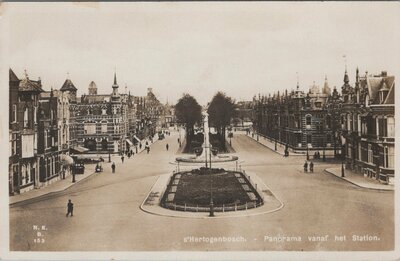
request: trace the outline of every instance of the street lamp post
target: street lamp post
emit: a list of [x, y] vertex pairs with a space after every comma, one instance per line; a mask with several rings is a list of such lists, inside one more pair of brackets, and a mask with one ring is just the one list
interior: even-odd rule
[[306, 147], [307, 145], [307, 160], [309, 160], [309, 148], [307, 143]]
[[210, 167], [210, 211], [209, 215], [210, 217], [214, 217], [214, 205], [213, 201], [212, 186], [212, 171]]
[[341, 177], [345, 177], [344, 162], [344, 160], [342, 160], [341, 169]]

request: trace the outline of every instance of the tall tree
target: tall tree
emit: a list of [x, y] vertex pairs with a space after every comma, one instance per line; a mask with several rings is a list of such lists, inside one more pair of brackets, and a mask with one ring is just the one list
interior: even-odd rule
[[225, 134], [226, 126], [230, 126], [231, 120], [235, 114], [235, 106], [234, 101], [223, 92], [218, 92], [213, 98], [209, 105], [208, 110], [210, 126], [216, 128], [217, 132], [221, 137], [222, 141], [225, 141]]
[[186, 130], [186, 138], [189, 145], [191, 140], [194, 135], [194, 125], [201, 121], [202, 117], [201, 112], [202, 108], [194, 97], [188, 94], [184, 94], [179, 100], [175, 107], [175, 112], [177, 119], [179, 123], [185, 124]]

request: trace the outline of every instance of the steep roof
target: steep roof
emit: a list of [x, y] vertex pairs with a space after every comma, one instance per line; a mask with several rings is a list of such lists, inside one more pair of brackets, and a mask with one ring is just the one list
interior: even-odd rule
[[395, 104], [395, 88], [394, 77], [387, 77], [393, 79], [388, 79], [386, 80], [387, 84], [389, 87], [389, 92], [384, 103], [385, 104]]
[[26, 75], [26, 78], [22, 79], [19, 84], [19, 91], [24, 92], [43, 92], [43, 88], [42, 90], [40, 81], [36, 81], [30, 80]]
[[111, 95], [84, 95], [82, 99], [82, 103], [100, 103], [109, 102], [110, 100]]
[[63, 85], [60, 90], [63, 91], [77, 91], [77, 89], [74, 85], [70, 79], [66, 79]]
[[10, 67], [9, 72], [9, 81], [12, 82], [20, 81], [16, 75]]
[[392, 91], [391, 91], [393, 87], [394, 87], [394, 76], [389, 76], [387, 77], [368, 77], [367, 80], [367, 84], [369, 96], [372, 101], [376, 104], [379, 104], [379, 97], [378, 93], [381, 88], [382, 88], [382, 84], [385, 83], [389, 90], [388, 98], [391, 92], [394, 94], [394, 90]]

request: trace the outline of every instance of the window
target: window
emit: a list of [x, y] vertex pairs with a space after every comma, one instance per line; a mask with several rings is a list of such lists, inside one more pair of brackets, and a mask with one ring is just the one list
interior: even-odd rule
[[327, 118], [325, 120], [326, 124], [326, 128], [329, 129], [331, 128], [331, 116], [329, 115], [325, 117]]
[[307, 143], [310, 144], [312, 143], [312, 137], [309, 133], [307, 136]]
[[23, 165], [22, 164], [21, 173], [20, 185], [22, 185], [26, 184], [26, 178], [25, 180], [26, 174], [26, 167], [27, 166]]
[[12, 120], [11, 118], [12, 122], [16, 122], [17, 120], [17, 105], [13, 104], [15, 105], [12, 105], [12, 116], [11, 114]]
[[108, 129], [107, 131], [107, 121], [103, 121], [102, 123], [101, 121], [101, 133], [107, 133]]
[[44, 132], [44, 148], [47, 148], [48, 134], [46, 129]]
[[84, 124], [84, 128], [85, 134], [95, 134], [96, 132], [96, 124], [93, 122], [89, 122]]
[[306, 118], [306, 125], [311, 125], [312, 119], [311, 115], [307, 115]]
[[384, 153], [384, 167], [389, 168], [394, 168], [394, 148], [393, 146], [387, 147], [389, 146], [385, 146]]
[[24, 113], [24, 128], [28, 128], [28, 108], [25, 108]]
[[36, 125], [37, 121], [37, 107], [34, 107], [34, 122]]
[[370, 144], [368, 144], [368, 163], [373, 163], [373, 158], [372, 145]]
[[383, 118], [379, 118], [378, 121], [379, 130], [378, 131], [378, 135], [382, 137], [387, 137], [387, 119]]
[[388, 117], [387, 120], [387, 137], [394, 137], [395, 135], [395, 122], [394, 117]]

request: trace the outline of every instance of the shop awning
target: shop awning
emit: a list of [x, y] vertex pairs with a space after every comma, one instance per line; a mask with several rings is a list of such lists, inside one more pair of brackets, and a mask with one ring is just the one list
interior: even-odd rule
[[90, 150], [81, 146], [76, 146], [71, 149], [74, 150], [79, 153], [83, 153], [88, 151]]
[[131, 147], [133, 144], [129, 139], [125, 139], [125, 140]]
[[140, 142], [140, 139], [135, 135], [134, 134], [134, 139], [138, 142]]
[[64, 165], [73, 165], [74, 161], [72, 157], [68, 155], [64, 154], [61, 154], [60, 157], [60, 162]]

